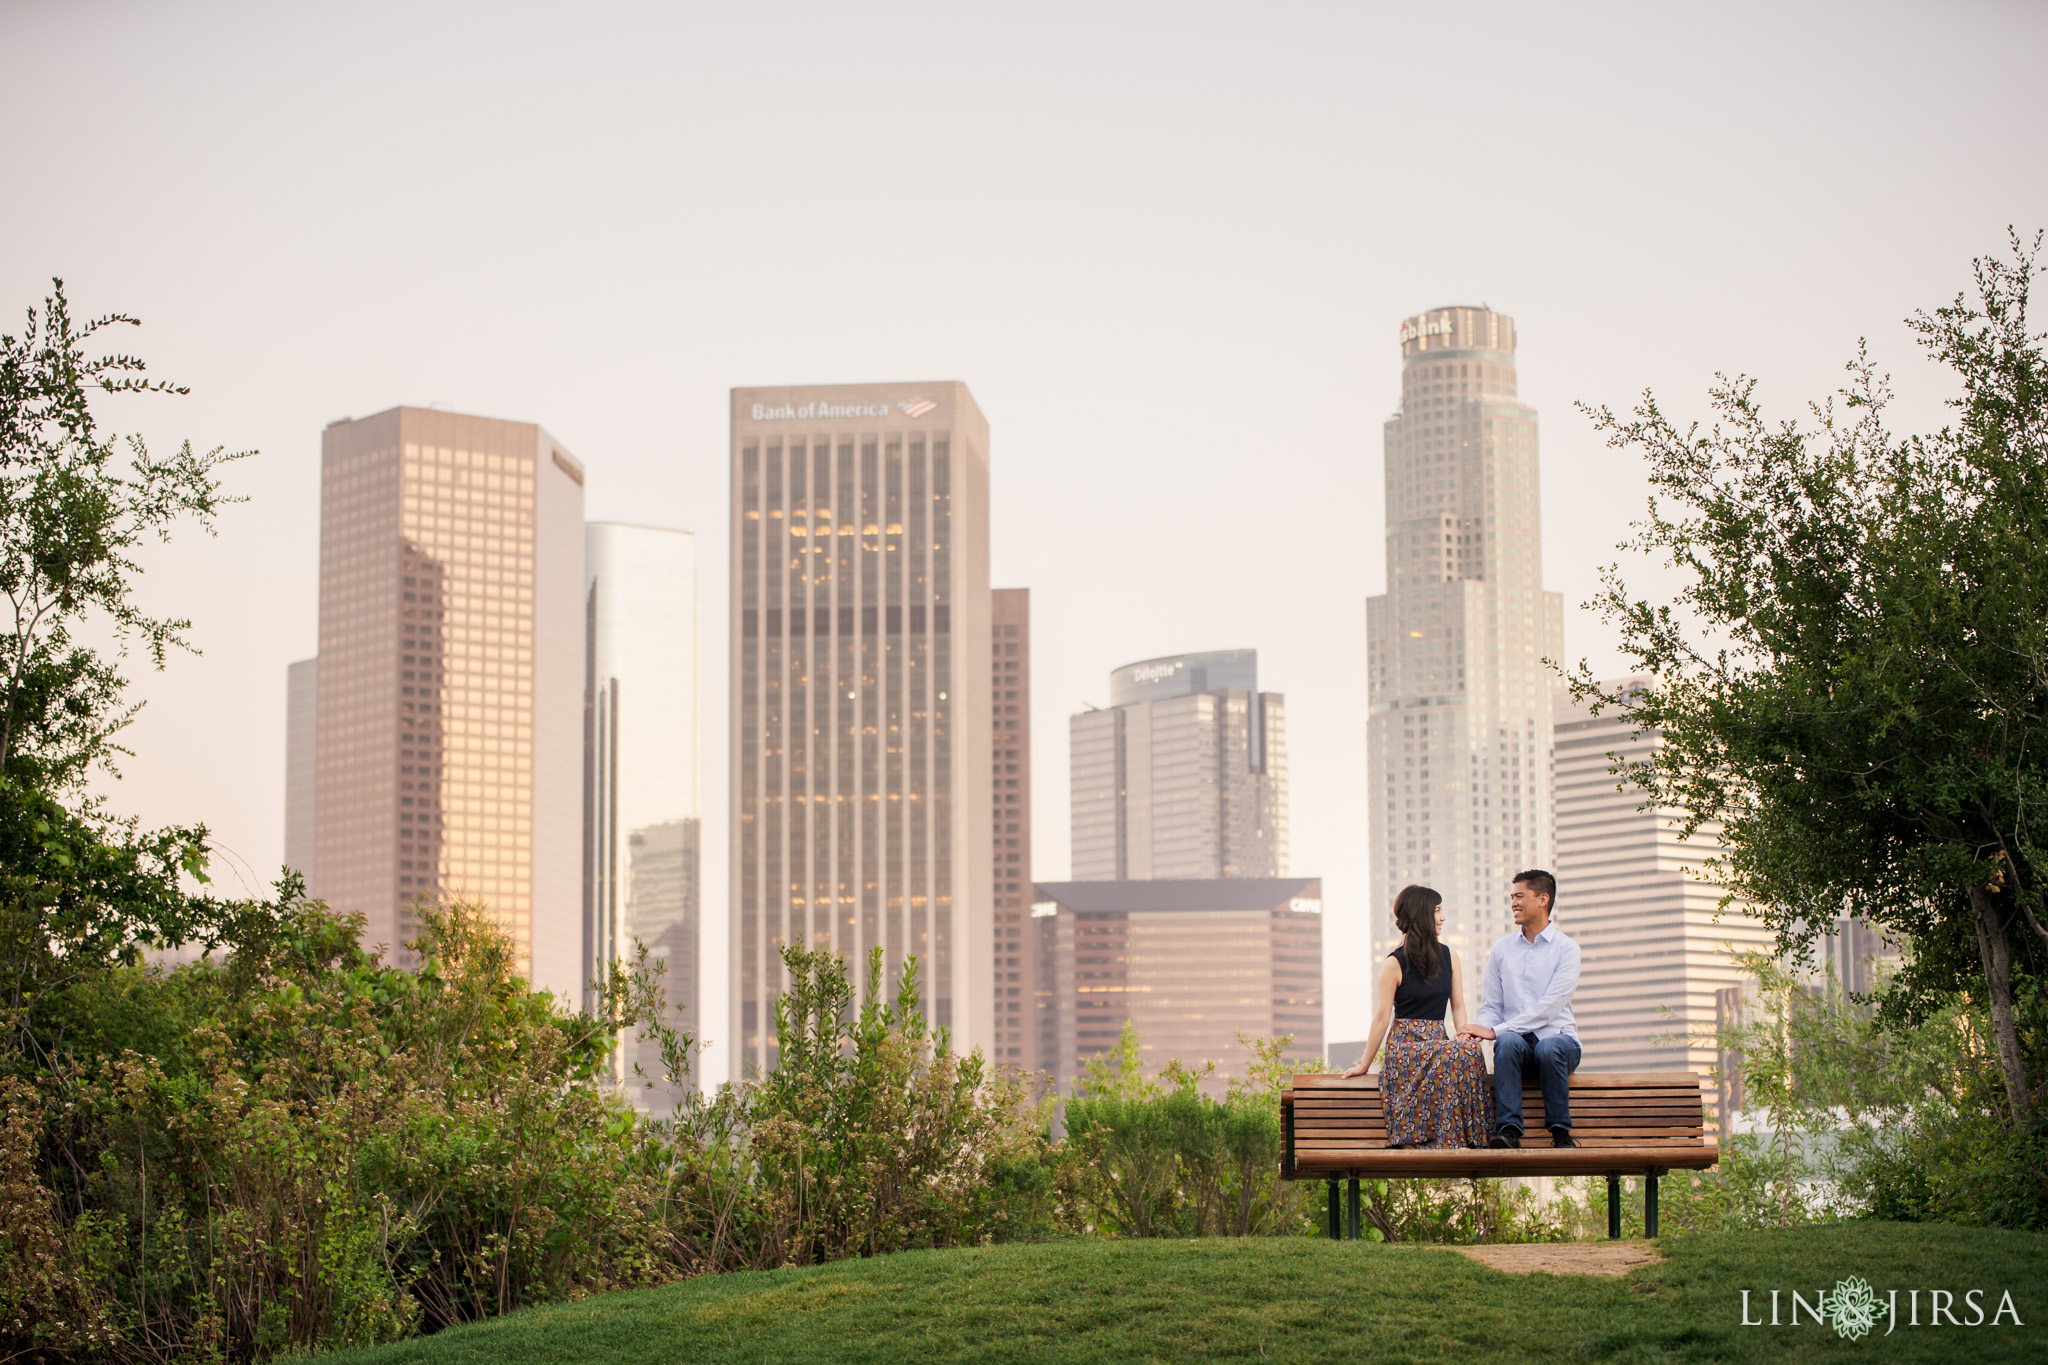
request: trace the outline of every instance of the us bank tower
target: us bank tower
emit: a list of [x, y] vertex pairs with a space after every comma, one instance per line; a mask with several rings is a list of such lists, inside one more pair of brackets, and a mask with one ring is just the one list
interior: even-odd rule
[[[1490, 944], [1512, 927], [1506, 903], [1514, 872], [1555, 862], [1555, 829], [1552, 772], [1552, 708], [1556, 677], [1542, 661], [1562, 655], [1562, 598], [1542, 589], [1536, 413], [1518, 401], [1513, 320], [1481, 307], [1436, 308], [1402, 323], [1400, 334], [1403, 374], [1401, 407], [1384, 425], [1387, 591], [1367, 604], [1374, 962], [1400, 941], [1390, 914], [1394, 896], [1408, 883], [1431, 885], [1445, 897], [1445, 936], [1475, 972]], [[1560, 923], [1569, 933], [1570, 887], [1560, 887]]]

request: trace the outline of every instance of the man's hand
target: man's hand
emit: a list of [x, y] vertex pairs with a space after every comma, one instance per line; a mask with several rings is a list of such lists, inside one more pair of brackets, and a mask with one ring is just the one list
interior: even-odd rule
[[1469, 1024], [1460, 1028], [1455, 1036], [1459, 1038], [1469, 1038], [1475, 1040], [1491, 1040], [1496, 1037], [1494, 1029], [1474, 1024]]

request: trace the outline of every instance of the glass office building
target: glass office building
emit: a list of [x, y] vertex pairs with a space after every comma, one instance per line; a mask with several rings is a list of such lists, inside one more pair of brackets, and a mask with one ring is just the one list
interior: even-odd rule
[[993, 822], [987, 423], [962, 383], [735, 389], [731, 409], [731, 1025], [736, 1075], [774, 1067], [773, 1001], [787, 986], [779, 949], [790, 943], [831, 950], [860, 965], [879, 947], [892, 984], [908, 957], [919, 960], [927, 1017], [951, 1030], [956, 1047], [993, 1049]]
[[[1402, 409], [1384, 424], [1387, 592], [1368, 599], [1368, 762], [1375, 959], [1397, 944], [1390, 910], [1396, 893], [1410, 882], [1431, 885], [1446, 899], [1445, 938], [1474, 960], [1512, 927], [1506, 906], [1513, 873], [1556, 860], [1551, 767], [1553, 693], [1559, 681], [1542, 660], [1562, 656], [1562, 599], [1542, 589], [1536, 413], [1518, 401], [1513, 320], [1483, 308], [1449, 306], [1408, 319], [1401, 327]], [[1560, 921], [1567, 917], [1573, 889], [1560, 886]]]
[[1126, 665], [1111, 674], [1110, 707], [1076, 714], [1070, 718], [1071, 871], [1077, 880], [1180, 879], [1282, 876], [1288, 870], [1287, 797], [1284, 697], [1258, 691], [1256, 651], [1233, 650], [1173, 656]]
[[418, 896], [480, 901], [512, 936], [522, 972], [572, 1005], [582, 1000], [581, 706], [584, 680], [583, 468], [552, 436], [534, 424], [403, 407], [330, 425], [323, 435], [319, 644], [315, 697], [311, 891], [334, 907], [366, 915], [365, 941], [401, 952], [416, 930], [407, 909]]
[[[585, 870], [583, 936], [586, 980], [593, 982], [644, 944], [650, 965], [661, 966], [672, 1026], [702, 1037], [699, 988], [700, 820], [699, 666], [695, 537], [687, 531], [599, 521], [585, 527], [586, 659], [584, 793]], [[677, 1097], [663, 1084], [658, 1047], [636, 1038], [620, 1054], [620, 1077], [643, 1108], [666, 1112]]]

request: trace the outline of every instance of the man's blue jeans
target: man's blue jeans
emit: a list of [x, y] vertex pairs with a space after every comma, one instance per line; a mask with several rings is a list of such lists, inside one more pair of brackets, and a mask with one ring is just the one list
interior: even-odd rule
[[1510, 1127], [1525, 1131], [1522, 1104], [1524, 1082], [1531, 1074], [1539, 1078], [1545, 1111], [1546, 1128], [1571, 1127], [1568, 1078], [1581, 1062], [1581, 1047], [1576, 1039], [1562, 1035], [1539, 1040], [1533, 1033], [1499, 1032], [1495, 1039], [1493, 1075], [1496, 1129]]

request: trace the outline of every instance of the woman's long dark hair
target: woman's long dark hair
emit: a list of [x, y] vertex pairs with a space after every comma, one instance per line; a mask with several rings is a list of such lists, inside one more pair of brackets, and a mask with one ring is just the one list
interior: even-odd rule
[[1436, 928], [1435, 913], [1443, 898], [1433, 888], [1410, 884], [1398, 894], [1394, 907], [1394, 924], [1403, 933], [1406, 965], [1418, 982], [1426, 983], [1435, 980], [1439, 967], [1439, 955], [1442, 951]]

